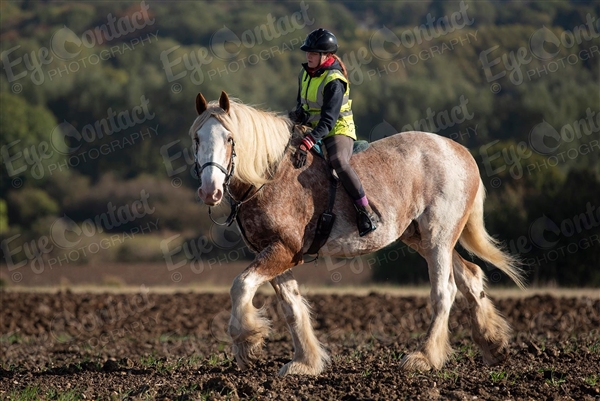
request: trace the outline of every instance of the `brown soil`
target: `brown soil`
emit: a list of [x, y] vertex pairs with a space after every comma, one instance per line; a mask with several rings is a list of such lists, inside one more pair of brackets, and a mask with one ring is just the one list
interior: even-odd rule
[[[55, 286], [61, 285], [72, 286], [92, 285], [129, 286], [152, 286], [193, 287], [230, 286], [234, 278], [249, 265], [250, 261], [238, 260], [239, 256], [237, 253], [234, 260], [223, 257], [203, 260], [201, 264], [193, 266], [189, 263], [179, 266], [169, 267], [166, 262], [140, 263], [111, 263], [78, 265], [74, 263], [58, 266], [33, 269], [26, 266], [11, 270], [5, 265], [0, 264], [0, 280], [10, 287]], [[353, 262], [353, 260], [333, 260], [329, 258], [322, 258], [316, 263], [307, 263], [293, 270], [298, 281], [305, 284], [315, 284], [340, 287], [344, 286], [361, 285], [370, 281], [372, 272], [368, 262], [357, 259], [360, 263]]]
[[399, 370], [399, 360], [403, 354], [415, 349], [427, 327], [430, 315], [427, 299], [422, 297], [398, 297], [376, 294], [361, 297], [350, 295], [312, 295], [308, 297], [313, 306], [317, 336], [327, 345], [333, 364], [319, 377], [277, 377], [277, 370], [292, 357], [291, 339], [273, 296], [259, 293], [254, 303], [265, 307], [274, 324], [262, 358], [250, 371], [240, 372], [232, 361], [225, 330], [230, 302], [227, 294], [180, 293], [176, 294], [84, 294], [64, 292], [56, 293], [1, 292], [0, 399], [33, 394], [46, 399], [57, 399], [60, 395], [90, 399], [221, 399], [332, 400], [453, 399], [458, 400], [555, 399], [596, 400], [600, 398], [600, 300], [587, 298], [561, 298], [539, 295], [523, 299], [509, 298], [496, 300], [498, 307], [514, 327], [515, 333], [507, 362], [497, 367], [486, 367], [469, 336], [469, 324], [464, 300], [458, 299], [451, 316], [452, 343], [456, 353], [441, 371], [415, 373]]

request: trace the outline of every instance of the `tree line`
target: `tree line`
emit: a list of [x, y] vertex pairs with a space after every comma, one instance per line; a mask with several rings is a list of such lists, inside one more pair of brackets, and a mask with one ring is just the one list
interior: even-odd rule
[[[599, 25], [599, 1], [524, 2], [461, 1], [381, 2], [222, 2], [210, 1], [163, 3], [145, 2], [72, 3], [23, 1], [2, 4], [0, 43], [3, 69], [0, 78], [0, 148], [2, 157], [0, 212], [1, 237], [12, 262], [28, 258], [22, 245], [45, 236], [55, 221], [66, 216], [76, 225], [105, 212], [109, 202], [116, 206], [134, 202], [145, 188], [160, 224], [159, 237], [174, 231], [182, 233], [182, 239], [210, 238], [211, 225], [202, 206], [195, 202], [188, 129], [195, 116], [193, 100], [199, 91], [208, 99], [216, 99], [221, 91], [262, 108], [284, 112], [295, 106], [298, 73], [305, 56], [298, 48], [309, 31], [322, 26], [335, 32], [340, 42], [340, 56], [348, 68], [355, 119], [359, 138], [373, 141], [400, 131], [416, 129], [439, 133], [468, 147], [477, 161], [487, 190], [486, 221], [489, 231], [524, 261], [532, 283], [600, 286], [599, 259], [600, 162]], [[377, 280], [404, 283], [426, 282], [427, 274], [423, 261], [399, 244], [379, 252], [372, 276]], [[131, 259], [132, 247], [110, 257]], [[105, 229], [111, 233], [130, 228], [131, 224]], [[393, 261], [388, 255], [406, 254]], [[159, 250], [151, 257], [161, 260]]]

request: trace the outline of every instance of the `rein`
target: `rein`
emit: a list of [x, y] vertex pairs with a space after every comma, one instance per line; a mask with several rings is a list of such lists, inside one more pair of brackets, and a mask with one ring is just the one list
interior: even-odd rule
[[209, 206], [208, 214], [212, 222], [220, 226], [230, 226], [236, 218], [241, 205], [251, 200], [261, 191], [264, 186], [264, 184], [259, 187], [257, 191], [253, 195], [248, 198], [246, 198], [254, 187], [255, 186], [250, 186], [239, 201], [235, 200], [229, 189], [229, 184], [224, 184], [228, 197], [228, 201], [230, 205], [230, 213], [225, 222], [221, 223], [213, 219], [211, 211], [212, 208]]

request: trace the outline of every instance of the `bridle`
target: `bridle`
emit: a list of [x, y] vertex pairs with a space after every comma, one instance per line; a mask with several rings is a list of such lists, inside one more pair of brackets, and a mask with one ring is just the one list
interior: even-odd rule
[[201, 175], [204, 169], [211, 166], [215, 167], [225, 174], [225, 180], [223, 186], [231, 209], [230, 213], [225, 222], [221, 223], [213, 219], [211, 210], [213, 209], [209, 206], [208, 214], [212, 222], [220, 226], [230, 226], [236, 218], [239, 210], [240, 206], [255, 197], [265, 185], [263, 184], [251, 197], [247, 198], [254, 186], [250, 186], [239, 201], [235, 199], [230, 189], [230, 183], [235, 171], [235, 157], [237, 156], [235, 150], [235, 140], [231, 137], [226, 141], [231, 144], [231, 151], [228, 169], [226, 169], [221, 165], [212, 161], [207, 162], [200, 166], [198, 158], [198, 150], [199, 142], [195, 141], [196, 145], [194, 153], [194, 168], [201, 188], [202, 184]]
[[231, 144], [231, 152], [229, 164], [228, 169], [226, 169], [221, 165], [215, 162], [211, 161], [205, 163], [200, 167], [198, 157], [198, 152], [199, 142], [195, 141], [196, 144], [194, 152], [194, 164], [195, 172], [199, 181], [200, 186], [202, 186], [202, 180], [201, 175], [204, 169], [211, 166], [217, 167], [220, 170], [225, 174], [225, 179], [224, 186], [230, 195], [229, 186], [230, 180], [234, 173], [235, 169], [235, 159], [236, 155], [235, 148], [235, 141], [231, 137], [226, 141]]
[[[211, 207], [208, 210], [209, 217], [214, 224], [221, 226], [230, 226], [236, 218], [241, 205], [249, 201], [259, 194], [265, 185], [264, 183], [259, 187], [253, 195], [249, 196], [251, 192], [255, 187], [254, 185], [250, 185], [239, 201], [235, 199], [230, 189], [230, 181], [234, 174], [235, 168], [235, 157], [237, 156], [235, 150], [235, 140], [230, 136], [226, 142], [231, 143], [231, 151], [228, 169], [226, 169], [221, 165], [215, 162], [210, 161], [205, 163], [201, 166], [199, 164], [198, 155], [199, 141], [195, 140], [196, 145], [194, 151], [194, 168], [201, 188], [202, 184], [201, 175], [204, 169], [211, 166], [216, 167], [225, 174], [225, 180], [223, 186], [231, 209], [230, 213], [225, 222], [221, 223], [216, 221], [212, 218]], [[290, 138], [283, 153], [286, 153], [291, 143], [292, 135]], [[289, 131], [293, 133], [296, 127], [293, 123]]]

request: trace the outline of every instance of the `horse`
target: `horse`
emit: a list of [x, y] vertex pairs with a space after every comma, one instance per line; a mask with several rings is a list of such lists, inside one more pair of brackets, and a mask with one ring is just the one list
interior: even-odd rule
[[[305, 131], [286, 116], [246, 105], [222, 92], [218, 101], [207, 102], [200, 92], [196, 98], [197, 116], [189, 131], [194, 147], [196, 172], [199, 179], [198, 197], [209, 207], [217, 205], [227, 196], [232, 204], [231, 222], [234, 217], [247, 245], [255, 254], [255, 258], [245, 270], [234, 279], [230, 292], [232, 307], [228, 329], [236, 362], [243, 371], [259, 357], [270, 327], [262, 309], [253, 306], [252, 300], [259, 286], [267, 282], [271, 283], [280, 304], [293, 341], [294, 353], [292, 360], [281, 367], [279, 374], [319, 375], [328, 365], [331, 359], [313, 331], [309, 305], [301, 293], [290, 268], [301, 265], [314, 237], [319, 216], [326, 209], [331, 172], [325, 159], [309, 154], [305, 166], [296, 170], [291, 159]], [[484, 206], [485, 191], [476, 162], [464, 146], [436, 134], [412, 131], [397, 134], [372, 142], [367, 150], [353, 155], [350, 162], [360, 178], [378, 221], [377, 230], [360, 238], [355, 223], [354, 203], [344, 191], [339, 191], [334, 203], [335, 223], [328, 239], [317, 255], [349, 258], [374, 252], [399, 239], [416, 250], [427, 262], [431, 288], [432, 318], [423, 342], [418, 349], [404, 356], [399, 368], [411, 370], [441, 369], [451, 353], [448, 330], [449, 312], [459, 289], [469, 304], [473, 340], [480, 349], [484, 362], [489, 365], [498, 364], [506, 358], [511, 328], [486, 295], [484, 272], [478, 265], [463, 258], [455, 249], [457, 242], [470, 253], [494, 265], [510, 277], [519, 287], [524, 288], [523, 274], [517, 259], [508, 254], [484, 227]]]

